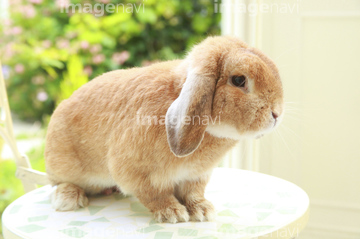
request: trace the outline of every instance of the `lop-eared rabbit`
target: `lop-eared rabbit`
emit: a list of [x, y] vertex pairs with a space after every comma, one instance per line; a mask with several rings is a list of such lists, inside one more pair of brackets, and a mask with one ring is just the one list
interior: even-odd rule
[[214, 206], [204, 198], [204, 191], [212, 171], [219, 163], [222, 157], [241, 139], [261, 136], [277, 127], [283, 115], [283, 90], [278, 71], [274, 63], [260, 51], [233, 37], [208, 37], [190, 51], [185, 59], [158, 63], [145, 67], [111, 71], [96, 78], [81, 87], [68, 99], [63, 101], [57, 108], [51, 118], [48, 128], [45, 152], [47, 173], [52, 185], [58, 185], [52, 196], [53, 207], [60, 211], [73, 210], [88, 205], [88, 195], [106, 192], [115, 188], [126, 194], [133, 194], [151, 211], [158, 222], [179, 222], [212, 220], [215, 214]]

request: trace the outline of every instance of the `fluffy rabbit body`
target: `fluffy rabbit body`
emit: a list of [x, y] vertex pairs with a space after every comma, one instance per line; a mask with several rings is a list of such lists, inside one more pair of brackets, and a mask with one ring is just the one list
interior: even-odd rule
[[224, 154], [235, 145], [238, 140], [245, 137], [257, 137], [275, 128], [281, 119], [283, 108], [283, 91], [277, 68], [271, 60], [259, 51], [232, 37], [210, 37], [194, 47], [185, 59], [158, 63], [147, 67], [113, 71], [103, 74], [80, 88], [68, 99], [63, 101], [54, 112], [48, 128], [45, 152], [47, 173], [52, 184], [57, 186], [52, 198], [53, 208], [63, 211], [84, 207], [88, 204], [87, 195], [100, 193], [107, 189], [116, 187], [125, 194], [133, 194], [153, 213], [156, 220], [160, 222], [198, 221], [211, 220], [215, 214], [214, 206], [204, 198], [204, 190], [212, 171], [218, 164]]

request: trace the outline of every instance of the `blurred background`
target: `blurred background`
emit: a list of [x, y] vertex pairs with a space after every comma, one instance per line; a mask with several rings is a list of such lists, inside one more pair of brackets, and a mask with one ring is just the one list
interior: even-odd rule
[[[303, 188], [310, 195], [310, 222], [299, 238], [360, 239], [360, 141], [358, 137], [360, 131], [360, 0], [210, 0], [190, 1], [149, 0], [143, 1], [130, 0], [122, 1], [100, 0], [95, 1], [45, 0], [0, 0], [0, 54], [10, 105], [15, 123], [14, 128], [20, 151], [28, 155], [34, 169], [45, 171], [43, 155], [45, 133], [49, 118], [57, 104], [71, 95], [73, 91], [93, 78], [107, 71], [135, 66], [145, 66], [157, 61], [183, 57], [191, 47], [209, 35], [236, 35], [251, 45], [259, 48], [272, 58], [279, 67], [284, 87], [286, 106], [285, 118], [277, 131], [258, 140], [248, 140], [241, 142], [224, 159], [222, 166], [246, 169], [269, 174], [291, 181]], [[9, 203], [24, 193], [21, 184], [15, 177], [15, 165], [10, 151], [1, 140], [0, 177], [0, 214]], [[86, 12], [65, 11], [68, 4], [98, 4], [121, 3], [113, 13], [93, 8]]]

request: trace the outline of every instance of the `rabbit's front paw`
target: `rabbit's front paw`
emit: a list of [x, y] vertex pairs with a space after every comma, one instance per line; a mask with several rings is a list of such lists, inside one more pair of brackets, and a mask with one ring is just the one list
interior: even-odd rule
[[189, 215], [186, 208], [183, 205], [179, 204], [174, 204], [176, 205], [172, 205], [166, 208], [164, 208], [154, 211], [154, 216], [156, 221], [161, 223], [162, 222], [176, 223], [177, 222], [185, 222], [189, 221]]
[[57, 189], [53, 192], [52, 197], [52, 207], [58, 211], [68, 211], [75, 210], [82, 207], [86, 207], [88, 204], [88, 199], [85, 194], [85, 191], [81, 188], [73, 184], [69, 183], [62, 183], [57, 186]]
[[191, 222], [192, 221], [212, 221], [215, 217], [215, 209], [211, 202], [205, 199], [200, 199], [202, 200], [192, 200], [186, 201], [185, 205], [189, 213]]

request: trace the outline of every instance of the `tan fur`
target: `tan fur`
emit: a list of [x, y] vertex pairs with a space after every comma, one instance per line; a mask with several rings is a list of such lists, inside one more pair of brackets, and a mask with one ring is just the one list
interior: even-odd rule
[[[261, 133], [272, 127], [273, 121], [271, 112], [282, 115], [283, 94], [278, 72], [273, 62], [259, 51], [249, 47], [238, 39], [231, 37], [209, 37], [193, 49], [185, 60], [178, 60], [159, 63], [146, 67], [108, 72], [87, 83], [59, 105], [52, 116], [48, 129], [45, 152], [47, 172], [53, 185], [58, 185], [53, 201], [54, 207], [58, 210], [71, 210], [87, 204], [87, 199], [83, 193], [95, 194], [116, 186], [124, 193], [134, 194], [147, 207], [153, 212], [157, 222], [173, 222], [195, 220], [201, 221], [213, 219], [215, 211], [211, 203], [204, 198], [204, 190], [213, 168], [217, 166], [222, 156], [238, 142], [233, 138], [212, 136], [210, 127], [198, 123], [171, 127], [168, 121], [175, 114], [192, 116], [199, 115], [202, 119], [206, 116], [221, 117], [214, 127], [231, 127], [240, 135]], [[231, 75], [245, 75], [254, 81], [254, 90], [246, 94], [228, 83]], [[167, 114], [166, 124], [141, 125], [138, 120], [138, 116], [155, 116], [159, 119]], [[63, 207], [60, 201], [69, 197], [74, 199], [70, 207]]]

